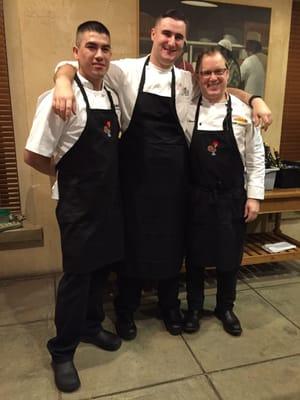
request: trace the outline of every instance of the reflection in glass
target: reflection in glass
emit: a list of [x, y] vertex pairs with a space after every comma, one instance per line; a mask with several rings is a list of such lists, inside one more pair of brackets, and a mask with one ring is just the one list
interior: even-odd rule
[[223, 42], [223, 50], [230, 69], [230, 86], [244, 88], [252, 94], [263, 95], [265, 82], [271, 10], [267, 8], [228, 4], [212, 2], [218, 6], [213, 8], [196, 7], [183, 4], [178, 0], [161, 0], [157, 2], [150, 2], [146, 0], [140, 0], [140, 55], [148, 54], [151, 49], [150, 31], [157, 16], [171, 8], [177, 8], [184, 12], [190, 22], [186, 51], [178, 65], [187, 66], [191, 71], [191, 63], [194, 68], [197, 56], [203, 47], [219, 44]]

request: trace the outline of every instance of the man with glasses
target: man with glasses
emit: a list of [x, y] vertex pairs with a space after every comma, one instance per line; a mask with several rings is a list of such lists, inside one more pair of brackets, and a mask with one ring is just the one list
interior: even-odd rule
[[217, 47], [205, 51], [197, 58], [196, 77], [202, 95], [194, 99], [190, 108], [188, 132], [190, 143], [190, 159], [192, 186], [191, 194], [186, 267], [187, 275], [187, 293], [188, 309], [183, 330], [190, 333], [199, 331], [204, 299], [204, 278], [205, 266], [215, 266], [217, 274], [217, 290], [215, 314], [222, 322], [224, 330], [235, 337], [242, 333], [241, 325], [233, 310], [236, 293], [237, 274], [242, 258], [246, 223], [255, 220], [259, 211], [259, 200], [264, 199], [264, 147], [259, 129], [254, 126], [251, 120], [251, 109], [234, 96], [228, 94], [227, 89], [229, 73], [225, 58]]

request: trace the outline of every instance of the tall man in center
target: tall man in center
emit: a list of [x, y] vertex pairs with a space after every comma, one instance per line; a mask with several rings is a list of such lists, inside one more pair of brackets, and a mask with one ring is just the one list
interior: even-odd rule
[[[174, 69], [173, 64], [181, 54], [186, 37], [186, 20], [178, 13], [173, 12], [158, 19], [151, 33], [153, 45], [150, 57], [138, 61], [142, 67], [142, 74], [138, 85], [136, 100], [129, 125], [121, 137], [120, 148], [120, 172], [125, 214], [125, 227], [126, 260], [119, 279], [119, 294], [115, 301], [117, 317], [117, 331], [121, 337], [131, 339], [135, 336], [136, 330], [133, 320], [133, 313], [139, 305], [144, 279], [157, 280], [159, 305], [167, 330], [174, 335], [182, 333], [182, 321], [178, 301], [179, 275], [184, 253], [185, 220], [188, 176], [187, 169], [187, 160], [188, 148], [180, 118], [180, 104], [187, 102], [191, 88], [184, 83], [185, 74], [181, 71]], [[131, 67], [128, 72], [124, 67], [124, 74], [133, 73], [135, 79], [138, 75]], [[137, 61], [133, 60], [133, 67], [137, 70]]]
[[[152, 48], [150, 56], [137, 59], [125, 59], [111, 62], [105, 81], [110, 87], [118, 92], [122, 116], [122, 136], [120, 142], [120, 172], [125, 214], [125, 225], [126, 255], [124, 263], [120, 269], [118, 280], [119, 293], [115, 301], [117, 319], [116, 326], [118, 334], [124, 339], [131, 340], [135, 338], [137, 331], [133, 316], [140, 303], [143, 284], [145, 279], [158, 281], [158, 291], [159, 305], [164, 322], [168, 331], [174, 335], [181, 334], [183, 323], [178, 301], [179, 273], [184, 254], [187, 188], [187, 156], [188, 150], [184, 132], [189, 104], [192, 93], [191, 73], [173, 67], [175, 62], [182, 52], [186, 37], [187, 22], [184, 15], [176, 10], [170, 10], [158, 18], [151, 32]], [[54, 109], [63, 116], [71, 113], [72, 94], [70, 84], [75, 72], [71, 66], [64, 64], [57, 72], [57, 90], [54, 99]], [[256, 104], [267, 120], [269, 111], [261, 99], [256, 99]]]

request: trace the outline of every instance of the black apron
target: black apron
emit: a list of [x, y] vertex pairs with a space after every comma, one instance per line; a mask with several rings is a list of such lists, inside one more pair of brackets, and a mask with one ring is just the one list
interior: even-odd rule
[[143, 92], [146, 65], [150, 62], [148, 58], [144, 66], [132, 118], [128, 128], [120, 139], [120, 173], [125, 219], [125, 265], [121, 272], [126, 276], [144, 279], [167, 279], [177, 275], [181, 266], [184, 253], [184, 239], [185, 235], [188, 164], [188, 149], [183, 130], [177, 116], [175, 104], [175, 74], [172, 68], [171, 98]]
[[63, 268], [64, 272], [81, 273], [86, 273], [105, 266], [123, 258], [124, 249], [123, 236], [123, 223], [120, 196], [118, 160], [118, 142], [119, 124], [110, 92], [107, 92], [111, 106], [111, 110], [91, 109], [84, 88], [76, 75], [75, 79], [80, 89], [86, 104], [87, 120], [86, 125], [79, 139], [57, 164], [58, 178], [59, 199], [56, 211], [57, 219], [60, 227], [63, 259]]
[[194, 129], [190, 149], [190, 159], [192, 186], [190, 201], [190, 206], [188, 244], [188, 257], [191, 263], [206, 266], [214, 266], [221, 271], [232, 271], [239, 267], [242, 256], [245, 231], [244, 210], [246, 199], [246, 193], [244, 187], [244, 168], [232, 128], [231, 100], [229, 95], [227, 106], [227, 114], [223, 122], [223, 131], [212, 131], [198, 130], [198, 120], [201, 101], [200, 97], [197, 107]]

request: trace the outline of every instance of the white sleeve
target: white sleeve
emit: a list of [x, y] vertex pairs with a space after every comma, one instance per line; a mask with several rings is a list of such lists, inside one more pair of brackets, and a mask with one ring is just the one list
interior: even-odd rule
[[264, 184], [265, 176], [265, 156], [263, 142], [261, 134], [259, 128], [255, 127], [253, 123], [246, 128], [245, 154], [245, 158], [247, 182], [247, 197], [255, 199], [264, 199], [264, 194], [265, 188]]
[[69, 122], [64, 121], [52, 111], [52, 102], [53, 90], [52, 90], [45, 93], [39, 97], [37, 107], [32, 126], [25, 148], [28, 150], [46, 157], [51, 157], [54, 153], [60, 138]]
[[104, 78], [104, 79], [108, 86], [117, 92], [124, 85], [125, 81], [125, 73], [123, 72], [122, 65], [122, 60], [117, 60], [119, 61], [113, 61], [111, 62], [108, 70]]
[[58, 70], [58, 69], [64, 65], [68, 64], [72, 66], [76, 69], [77, 69], [78, 71], [79, 67], [78, 61], [77, 61], [71, 60], [73, 61], [62, 61], [57, 64], [55, 68], [55, 74]]
[[249, 63], [247, 59], [245, 59], [241, 65], [240, 67], [241, 77], [242, 82], [243, 82], [247, 79], [249, 75], [249, 71], [248, 64]]

